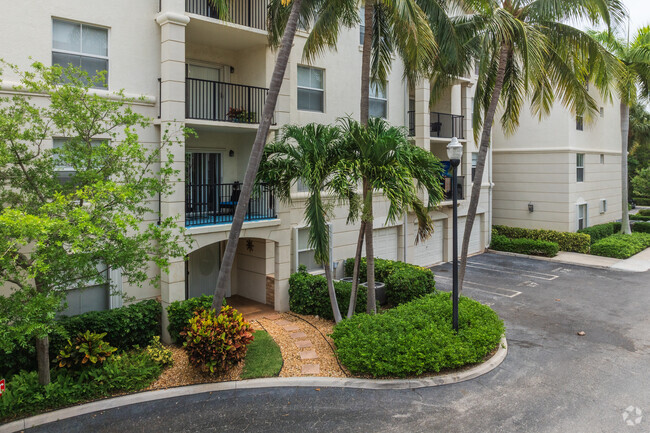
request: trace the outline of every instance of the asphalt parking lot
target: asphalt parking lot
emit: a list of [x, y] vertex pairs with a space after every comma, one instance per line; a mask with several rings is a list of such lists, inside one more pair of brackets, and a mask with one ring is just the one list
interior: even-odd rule
[[[30, 431], [49, 432], [164, 432], [246, 431], [253, 432], [353, 431], [358, 432], [586, 432], [650, 432], [650, 273], [634, 273], [582, 267], [487, 253], [470, 259], [463, 293], [493, 307], [506, 322], [509, 352], [505, 362], [495, 370], [477, 379], [456, 384], [416, 390], [363, 390], [332, 388], [277, 388], [200, 394], [118, 408], [42, 426]], [[439, 290], [451, 288], [451, 265], [433, 267]]]

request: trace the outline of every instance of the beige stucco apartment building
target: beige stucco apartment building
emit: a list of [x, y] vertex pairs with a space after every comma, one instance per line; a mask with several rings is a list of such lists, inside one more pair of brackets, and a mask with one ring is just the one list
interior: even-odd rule
[[494, 224], [528, 228], [542, 228], [563, 231], [575, 231], [581, 228], [621, 219], [621, 150], [620, 113], [618, 101], [604, 103], [592, 87], [591, 94], [600, 102], [600, 113], [590, 123], [574, 115], [557, 103], [548, 117], [541, 120], [529, 113], [529, 107], [523, 108], [520, 127], [514, 135], [506, 137], [500, 128], [495, 128], [493, 135], [494, 200], [492, 207]]
[[[94, 90], [107, 97], [120, 88], [129, 96], [144, 96], [134, 108], [153, 119], [155, 125], [140, 133], [143, 141], [156, 144], [166, 128], [191, 127], [198, 133], [174, 148], [176, 167], [186, 173], [184, 181], [177, 184], [173, 195], [151, 205], [164, 216], [176, 216], [196, 241], [186, 260], [179, 259], [171, 265], [169, 274], [163, 274], [161, 288], [148, 287], [136, 288], [123, 285], [118, 269], [110, 272], [114, 287], [137, 300], [160, 296], [164, 307], [174, 301], [213, 292], [239, 186], [243, 178], [275, 61], [275, 53], [266, 42], [266, 0], [233, 0], [230, 23], [218, 20], [206, 0], [147, 0], [129, 1], [67, 0], [63, 2], [36, 0], [32, 2], [9, 2], [0, 17], [0, 57], [26, 68], [33, 60], [48, 64], [73, 62], [91, 71], [105, 67], [108, 72], [107, 89]], [[267, 189], [256, 190], [242, 231], [228, 295], [237, 295], [269, 305], [280, 311], [288, 310], [288, 279], [301, 263], [318, 273], [306, 241], [307, 229], [302, 217], [306, 193], [296, 186], [293, 206], [280, 205]], [[326, 54], [309, 66], [301, 60], [306, 31], [298, 31], [276, 110], [270, 140], [284, 124], [331, 123], [346, 115], [358, 117], [361, 60], [360, 27], [342, 31], [337, 51]], [[475, 81], [473, 77], [459, 79], [430, 109], [428, 82], [406, 84], [400, 60], [395, 59], [386, 89], [372, 89], [371, 114], [386, 117], [392, 124], [406, 127], [413, 141], [446, 161], [446, 144], [456, 135], [465, 146], [465, 157], [460, 168], [462, 194], [466, 195], [471, 182], [473, 144], [470, 113]], [[435, 222], [435, 234], [428, 241], [414, 245], [416, 220], [412, 213], [397, 222], [385, 223], [387, 206], [378, 194], [375, 209], [375, 250], [378, 257], [430, 265], [451, 259], [451, 201], [444, 201], [431, 215]], [[337, 278], [343, 276], [343, 260], [354, 255], [358, 225], [345, 225], [346, 208], [336, 208], [331, 222], [333, 262]], [[489, 241], [491, 181], [488, 169], [471, 244], [471, 252], [483, 251]], [[106, 287], [71, 296], [69, 313], [116, 307], [122, 303], [120, 296], [110, 296]], [[10, 92], [17, 79], [6, 70], [0, 92]], [[460, 236], [469, 200], [460, 200]]]

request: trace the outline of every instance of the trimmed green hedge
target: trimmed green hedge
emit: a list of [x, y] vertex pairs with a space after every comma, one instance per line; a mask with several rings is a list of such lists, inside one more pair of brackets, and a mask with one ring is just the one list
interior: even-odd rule
[[636, 204], [636, 205], [643, 206], [650, 206], [650, 198], [648, 197], [635, 197], [633, 199]]
[[632, 230], [633, 232], [646, 233], [650, 233], [650, 222], [635, 222], [632, 226]]
[[650, 216], [650, 209], [640, 209], [638, 212], [639, 215], [646, 216]]
[[[149, 344], [153, 336], [160, 335], [161, 331], [161, 317], [162, 309], [160, 303], [155, 300], [146, 300], [119, 308], [109, 310], [88, 312], [80, 315], [60, 318], [58, 322], [61, 327], [61, 332], [51, 334], [49, 351], [51, 359], [55, 358], [59, 352], [67, 343], [67, 339], [88, 330], [95, 333], [107, 333], [103, 340], [121, 350], [126, 350], [136, 345], [144, 347]], [[21, 370], [31, 371], [36, 369], [36, 357], [35, 348], [31, 344], [28, 348], [21, 348], [10, 353], [0, 351], [0, 376], [7, 378]]]
[[461, 297], [459, 305], [459, 332], [455, 333], [452, 327], [452, 301], [449, 293], [436, 293], [420, 298], [377, 315], [358, 314], [337, 324], [332, 335], [339, 359], [353, 373], [376, 376], [396, 376], [400, 377], [438, 371], [480, 362], [496, 348], [505, 330], [503, 322], [492, 309], [466, 297]]
[[512, 239], [517, 239], [524, 238], [536, 240], [547, 241], [557, 243], [561, 251], [584, 253], [589, 253], [590, 242], [590, 238], [587, 234], [580, 233], [560, 232], [551, 230], [535, 229], [528, 229], [513, 227], [501, 226], [497, 225], [492, 227], [497, 231], [497, 234]]
[[[396, 306], [425, 295], [435, 292], [435, 283], [434, 274], [428, 269], [418, 266], [402, 262], [376, 258], [375, 261], [375, 277], [377, 281], [385, 282], [386, 286], [387, 301], [392, 305]], [[354, 262], [354, 258], [348, 258], [344, 264], [344, 269], [346, 277], [352, 277]], [[360, 266], [360, 271], [359, 276], [361, 283], [366, 281], [367, 272], [366, 259], [362, 258]]]
[[646, 233], [633, 233], [629, 235], [617, 234], [601, 240], [591, 247], [591, 254], [608, 257], [624, 259], [628, 258], [650, 247], [650, 234]]
[[629, 216], [630, 220], [637, 221], [641, 221], [650, 222], [650, 216], [646, 216], [637, 214], [633, 214]]
[[578, 233], [582, 233], [590, 235], [592, 245], [600, 240], [620, 232], [621, 228], [621, 223], [617, 222], [611, 222], [609, 223], [601, 224], [585, 228], [578, 231]]
[[511, 239], [499, 234], [493, 234], [490, 248], [494, 250], [510, 252], [522, 254], [541, 256], [552, 257], [558, 255], [559, 247], [557, 243], [547, 241], [522, 238], [516, 239]]
[[[329, 320], [333, 320], [333, 314], [330, 301], [326, 277], [319, 275], [313, 275], [304, 271], [300, 271], [291, 275], [289, 282], [289, 302], [290, 310], [298, 314], [313, 315], [317, 315]], [[346, 315], [349, 307], [352, 284], [347, 282], [337, 281], [334, 284], [338, 304], [342, 315]], [[366, 311], [367, 297], [367, 291], [364, 286], [359, 286], [357, 293], [357, 299], [355, 312], [360, 313]]]

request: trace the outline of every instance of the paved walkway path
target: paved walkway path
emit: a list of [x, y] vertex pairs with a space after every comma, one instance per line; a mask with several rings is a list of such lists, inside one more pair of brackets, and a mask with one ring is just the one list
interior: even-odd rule
[[265, 318], [273, 321], [285, 331], [294, 342], [299, 351], [301, 362], [301, 373], [303, 376], [310, 375], [318, 375], [320, 372], [320, 365], [318, 362], [319, 356], [313, 343], [304, 331], [304, 327], [309, 325], [295, 321], [289, 321], [281, 314], [265, 315]]

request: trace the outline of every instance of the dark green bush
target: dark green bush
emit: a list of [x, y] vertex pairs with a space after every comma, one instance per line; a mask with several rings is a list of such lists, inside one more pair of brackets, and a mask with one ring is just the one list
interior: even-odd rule
[[[180, 336], [180, 332], [182, 332], [196, 311], [212, 308], [213, 295], [205, 295], [203, 296], [180, 301], [173, 301], [167, 308], [168, 318], [169, 324], [167, 328], [173, 341], [175, 342], [179, 342], [183, 340]], [[224, 298], [222, 305], [227, 306], [226, 301]]]
[[[435, 291], [435, 283], [434, 274], [428, 269], [418, 266], [402, 262], [383, 259], [375, 259], [375, 279], [385, 283], [388, 302], [395, 306], [409, 301], [421, 296]], [[354, 262], [354, 258], [350, 258], [345, 261], [344, 267], [345, 275], [352, 278]], [[362, 258], [360, 266], [360, 282], [366, 282], [367, 270], [366, 259]]]
[[617, 233], [620, 232], [621, 227], [621, 223], [615, 222], [611, 222], [609, 223], [601, 224], [585, 228], [585, 229], [578, 230], [578, 233], [582, 233], [590, 235], [592, 245], [600, 240]]
[[650, 222], [638, 222], [638, 221], [633, 224], [632, 229], [633, 232], [644, 233], [650, 233]]
[[650, 216], [650, 209], [640, 209], [638, 212], [639, 215], [644, 216]]
[[459, 332], [455, 333], [452, 327], [452, 305], [449, 293], [437, 293], [420, 298], [378, 315], [359, 314], [336, 325], [332, 335], [340, 361], [354, 373], [378, 376], [406, 376], [438, 371], [448, 368], [456, 368], [481, 361], [496, 348], [505, 329], [502, 321], [492, 309], [468, 298], [461, 297], [459, 305]]
[[98, 367], [77, 372], [65, 369], [51, 369], [51, 383], [44, 387], [38, 384], [38, 374], [34, 371], [30, 372], [24, 371], [13, 376], [6, 385], [6, 389], [0, 401], [0, 420], [6, 420], [20, 416], [25, 416], [46, 410], [61, 408], [92, 399], [110, 395], [116, 392], [135, 391], [148, 387], [160, 374], [162, 368], [153, 361], [145, 351], [134, 351], [110, 357], [104, 364]]
[[650, 220], [650, 216], [646, 216], [637, 214], [633, 214], [629, 216], [630, 220], [637, 221], [642, 221], [649, 222]]
[[650, 198], [648, 197], [635, 197], [633, 200], [635, 201], [636, 205], [641, 206], [650, 206]]
[[613, 235], [598, 242], [591, 247], [591, 254], [608, 257], [624, 259], [628, 258], [650, 247], [650, 234], [644, 233], [633, 233], [629, 235], [618, 234]]
[[[318, 275], [314, 275], [301, 271], [291, 275], [289, 282], [289, 298], [290, 310], [298, 314], [313, 315], [317, 315], [326, 319], [333, 320], [333, 315], [329, 295], [327, 288], [327, 282], [325, 277]], [[338, 281], [334, 283], [337, 300], [341, 312], [344, 316], [348, 310], [352, 286], [351, 283]], [[367, 291], [364, 287], [360, 286], [357, 292], [356, 313], [366, 312], [367, 296]]]
[[[160, 303], [155, 300], [147, 300], [122, 307], [103, 311], [94, 311], [75, 316], [63, 317], [58, 320], [61, 332], [50, 334], [50, 356], [53, 360], [67, 343], [68, 339], [79, 334], [88, 331], [95, 333], [106, 333], [104, 340], [120, 350], [126, 350], [136, 345], [144, 347], [148, 345], [153, 336], [161, 334], [160, 318], [162, 309]], [[21, 370], [31, 371], [36, 369], [36, 358], [34, 346], [30, 345], [29, 347], [18, 349], [11, 353], [0, 352], [0, 376], [7, 378]]]
[[491, 249], [498, 251], [504, 251], [522, 254], [552, 257], [558, 255], [559, 247], [557, 243], [546, 241], [521, 238], [517, 239], [511, 239], [499, 234], [493, 234], [490, 246]]
[[513, 239], [525, 238], [529, 239], [547, 241], [557, 243], [561, 251], [584, 253], [589, 253], [590, 239], [588, 235], [581, 233], [560, 232], [551, 230], [535, 229], [527, 229], [514, 227], [500, 226], [498, 225], [493, 227], [497, 232], [497, 234], [502, 235], [508, 238]]

